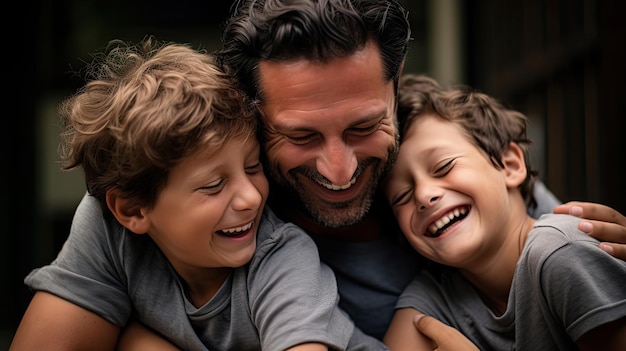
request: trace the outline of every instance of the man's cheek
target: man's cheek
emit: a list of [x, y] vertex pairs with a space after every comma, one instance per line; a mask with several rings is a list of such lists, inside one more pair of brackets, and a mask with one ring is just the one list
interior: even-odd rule
[[290, 144], [282, 138], [277, 136], [267, 138], [264, 147], [267, 160], [272, 166], [273, 168], [277, 168], [280, 164], [284, 164], [287, 159], [289, 159], [289, 148]]
[[264, 140], [263, 139], [264, 147], [267, 153], [275, 149], [279, 146], [281, 140], [276, 133], [270, 133], [266, 132], [263, 134]]
[[390, 118], [386, 118], [381, 125], [379, 129], [379, 131], [384, 133], [388, 135], [393, 139], [395, 140], [398, 136], [397, 126], [396, 125], [394, 119]]

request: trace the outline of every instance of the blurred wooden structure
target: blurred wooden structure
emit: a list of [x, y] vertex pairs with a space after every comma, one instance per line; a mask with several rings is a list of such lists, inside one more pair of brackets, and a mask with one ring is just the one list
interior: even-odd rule
[[469, 82], [528, 115], [532, 123], [544, 131], [539, 144], [545, 150], [535, 160], [548, 187], [563, 201], [582, 200], [604, 203], [626, 213], [626, 183], [621, 172], [626, 160], [626, 123], [625, 71], [626, 57], [623, 3], [616, 0], [578, 0], [518, 1], [476, 0], [464, 2], [467, 24], [466, 40], [469, 63], [467, 69]]

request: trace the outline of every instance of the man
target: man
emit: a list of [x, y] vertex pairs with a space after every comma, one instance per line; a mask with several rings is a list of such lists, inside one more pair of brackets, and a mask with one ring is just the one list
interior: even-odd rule
[[[384, 201], [377, 193], [379, 181], [395, 160], [398, 150], [398, 131], [396, 127], [396, 92], [410, 37], [407, 13], [396, 1], [360, 0], [281, 1], [248, 0], [240, 1], [223, 34], [224, 45], [217, 55], [251, 97], [256, 99], [262, 115], [266, 170], [272, 182], [269, 203], [279, 216], [303, 227], [316, 241], [322, 260], [332, 267], [337, 278], [341, 297], [340, 305], [364, 332], [381, 339], [392, 316], [397, 297], [420, 267], [419, 258], [397, 239], [395, 224]], [[540, 183], [536, 195], [539, 205], [535, 217], [552, 209], [559, 202]]]

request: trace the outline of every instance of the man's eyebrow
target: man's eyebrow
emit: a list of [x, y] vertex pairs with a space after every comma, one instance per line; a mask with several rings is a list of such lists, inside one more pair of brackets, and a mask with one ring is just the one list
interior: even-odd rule
[[[278, 132], [314, 132], [319, 129], [317, 121], [308, 122], [305, 124], [291, 123], [291, 121], [301, 121], [297, 116], [292, 118], [284, 118], [279, 121], [273, 121], [265, 120], [263, 123], [266, 128], [272, 129]], [[381, 109], [379, 110], [372, 111], [362, 116], [348, 125], [347, 128], [373, 122], [382, 120], [388, 116], [388, 109]], [[393, 117], [393, 110], [390, 116]]]
[[378, 111], [375, 111], [369, 114], [365, 115], [359, 119], [355, 121], [350, 125], [357, 125], [377, 120], [381, 120], [387, 117], [387, 110], [382, 110]]
[[287, 123], [279, 123], [267, 121], [264, 124], [265, 128], [278, 132], [284, 133], [285, 132], [314, 132], [315, 130], [314, 128], [307, 126], [295, 126], [291, 124]]
[[[387, 115], [387, 110], [382, 110], [378, 111], [374, 111], [366, 115], [364, 115], [356, 120], [352, 121], [348, 127], [366, 123], [383, 119], [388, 116]], [[314, 122], [309, 126], [298, 126], [305, 129], [307, 129], [316, 126], [320, 125], [319, 124]], [[282, 127], [286, 127], [288, 126], [284, 126]]]

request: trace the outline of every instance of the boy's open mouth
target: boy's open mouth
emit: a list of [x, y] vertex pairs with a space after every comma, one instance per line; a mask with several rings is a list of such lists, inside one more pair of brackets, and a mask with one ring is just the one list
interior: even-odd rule
[[425, 234], [425, 236], [434, 238], [438, 237], [444, 233], [450, 226], [466, 217], [470, 210], [470, 206], [461, 206], [454, 209], [445, 214], [429, 226]]

